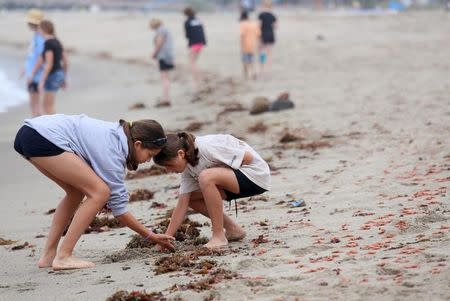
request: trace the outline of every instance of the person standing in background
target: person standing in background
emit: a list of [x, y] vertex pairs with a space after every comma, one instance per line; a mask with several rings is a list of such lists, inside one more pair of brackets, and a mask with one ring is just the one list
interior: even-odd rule
[[258, 22], [253, 21], [249, 20], [247, 12], [243, 11], [241, 14], [240, 23], [240, 34], [241, 54], [241, 58], [243, 65], [243, 71], [245, 79], [252, 78], [256, 78], [256, 74], [253, 65], [254, 56], [257, 49], [258, 43], [261, 33]]
[[28, 80], [30, 84], [33, 78], [40, 68], [44, 65], [42, 73], [39, 80], [38, 88], [39, 92], [44, 93], [43, 102], [43, 113], [47, 115], [50, 114], [55, 114], [55, 95], [59, 88], [66, 88], [66, 79], [68, 67], [68, 63], [67, 56], [60, 41], [56, 38], [54, 26], [52, 22], [48, 20], [42, 20], [39, 25], [40, 32], [45, 40], [44, 49], [35, 66]]
[[43, 67], [38, 69], [32, 78], [31, 75], [32, 71], [44, 49], [44, 45], [45, 41], [43, 37], [38, 30], [39, 23], [41, 22], [44, 17], [43, 12], [37, 9], [30, 9], [27, 14], [26, 21], [30, 30], [33, 32], [33, 36], [29, 46], [29, 52], [25, 62], [24, 67], [20, 74], [21, 79], [24, 75], [26, 79], [31, 78], [31, 82], [27, 82], [27, 90], [29, 94], [29, 100], [31, 112], [32, 116], [35, 117], [41, 115], [42, 111], [39, 104], [39, 95], [38, 86]]
[[264, 72], [264, 66], [267, 62], [267, 71], [270, 72], [272, 67], [272, 49], [275, 42], [275, 31], [277, 23], [277, 20], [275, 16], [271, 11], [272, 7], [272, 0], [263, 0], [262, 11], [257, 18], [260, 20], [261, 29], [261, 33], [260, 56], [259, 55], [260, 63], [261, 73]]
[[173, 42], [172, 37], [169, 31], [162, 24], [161, 20], [157, 19], [152, 19], [150, 22], [150, 28], [155, 31], [154, 44], [154, 50], [152, 54], [152, 58], [158, 60], [160, 73], [161, 73], [161, 78], [163, 85], [163, 92], [162, 99], [159, 100], [155, 106], [156, 107], [161, 107], [170, 106], [171, 102], [169, 92], [170, 86], [169, 71], [174, 69], [174, 57]]
[[190, 7], [184, 8], [184, 13], [187, 18], [184, 24], [185, 34], [188, 41], [189, 51], [189, 56], [190, 66], [192, 74], [194, 81], [194, 87], [198, 89], [201, 79], [201, 73], [196, 64], [199, 55], [202, 49], [206, 44], [206, 40], [203, 26], [201, 22], [196, 18], [196, 12]]

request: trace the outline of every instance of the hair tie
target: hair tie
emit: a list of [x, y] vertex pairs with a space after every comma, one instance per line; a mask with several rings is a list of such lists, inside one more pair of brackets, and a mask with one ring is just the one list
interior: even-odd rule
[[132, 123], [134, 122], [130, 121], [129, 124], [130, 129], [132, 127]]

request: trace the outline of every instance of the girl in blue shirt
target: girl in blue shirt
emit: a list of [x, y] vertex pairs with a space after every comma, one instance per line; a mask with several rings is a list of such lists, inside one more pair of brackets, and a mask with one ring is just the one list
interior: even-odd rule
[[[78, 259], [71, 254], [78, 240], [95, 216], [107, 203], [113, 214], [121, 223], [143, 236], [166, 248], [173, 249], [172, 237], [168, 235], [156, 234], [146, 228], [126, 209], [128, 195], [124, 182], [126, 169], [136, 170], [139, 164], [149, 161], [159, 152], [166, 142], [166, 136], [160, 124], [153, 120], [142, 120], [134, 122], [107, 122], [90, 118], [84, 115], [71, 116], [60, 114], [47, 115], [25, 120], [25, 125], [18, 131], [14, 145], [15, 150], [31, 162], [37, 169], [64, 189], [66, 194], [57, 207], [43, 252], [38, 264], [40, 268], [51, 267], [56, 270], [95, 267], [94, 263]], [[57, 249], [64, 230], [74, 216], [63, 241]]]

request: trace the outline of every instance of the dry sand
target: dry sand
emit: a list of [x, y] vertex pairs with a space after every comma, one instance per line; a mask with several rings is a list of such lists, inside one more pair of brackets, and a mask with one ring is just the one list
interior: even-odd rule
[[[172, 31], [176, 40], [177, 70], [173, 73], [173, 108], [154, 109], [150, 106], [160, 94], [159, 76], [155, 64], [149, 61], [152, 35], [146, 28], [150, 15], [110, 13], [51, 13], [61, 39], [71, 52], [70, 61], [69, 89], [57, 95], [57, 111], [68, 114], [83, 113], [106, 120], [156, 118], [168, 129], [183, 129], [194, 121], [207, 122], [196, 134], [231, 133], [244, 138], [267, 158], [273, 168], [273, 189], [262, 198], [238, 201], [239, 211], [237, 219], [249, 232], [244, 242], [232, 243], [225, 256], [212, 256], [224, 268], [238, 273], [239, 277], [218, 282], [208, 291], [169, 291], [173, 284], [183, 285], [206, 276], [188, 274], [184, 271], [155, 275], [155, 261], [162, 256], [153, 251], [143, 257], [131, 251], [123, 251], [133, 232], [123, 228], [96, 234], [82, 235], [75, 253], [96, 263], [94, 269], [60, 272], [37, 268], [36, 263], [45, 239], [51, 221], [46, 211], [55, 207], [63, 192], [12, 151], [14, 133], [29, 113], [25, 105], [0, 116], [1, 186], [0, 237], [19, 241], [14, 244], [0, 247], [0, 300], [104, 300], [119, 290], [142, 290], [160, 292], [171, 298], [180, 297], [186, 300], [202, 300], [207, 297], [222, 300], [445, 300], [450, 298], [449, 243], [450, 153], [449, 48], [450, 16], [442, 12], [409, 13], [400, 15], [352, 16], [286, 11], [281, 13], [273, 74], [258, 81], [242, 81], [240, 70], [236, 14], [210, 14], [201, 16], [206, 25], [209, 44], [201, 56], [200, 65], [207, 73], [207, 86], [200, 101], [190, 103], [193, 96], [187, 71], [187, 52], [182, 31], [182, 15], [168, 14], [161, 16]], [[147, 225], [155, 225], [176, 202], [177, 175], [163, 175], [127, 181], [129, 189], [145, 188], [156, 192], [154, 200], [168, 205], [167, 209], [149, 209], [151, 202], [133, 202], [128, 208]], [[4, 13], [0, 19], [0, 55], [19, 61], [25, 53], [24, 42], [30, 37], [19, 13]], [[297, 105], [294, 110], [250, 116], [247, 111], [230, 112], [216, 117], [232, 101], [248, 106], [255, 96], [273, 97], [287, 90]], [[286, 130], [302, 139], [289, 143], [278, 143]], [[268, 128], [266, 132], [249, 133], [248, 128], [262, 121]], [[136, 101], [148, 104], [144, 110], [127, 110]], [[306, 207], [290, 208], [289, 201], [306, 200]], [[121, 261], [107, 264], [107, 259], [118, 254], [124, 255]], [[30, 246], [14, 251], [12, 246], [29, 242]], [[205, 223], [204, 217], [193, 214], [192, 219]], [[210, 227], [202, 227], [202, 234], [208, 236]], [[261, 235], [269, 241], [252, 242]]]

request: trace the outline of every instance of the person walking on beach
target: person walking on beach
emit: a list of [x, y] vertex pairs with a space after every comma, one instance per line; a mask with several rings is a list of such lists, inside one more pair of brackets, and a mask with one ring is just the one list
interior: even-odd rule
[[203, 26], [201, 22], [196, 17], [196, 12], [190, 7], [184, 8], [184, 13], [187, 18], [184, 24], [185, 32], [186, 37], [188, 41], [190, 66], [192, 74], [194, 81], [195, 88], [198, 88], [201, 80], [201, 74], [196, 64], [196, 62], [201, 51], [206, 44], [206, 40]]
[[42, 20], [39, 25], [39, 29], [45, 40], [43, 51], [32, 71], [31, 75], [28, 80], [29, 85], [38, 71], [44, 64], [44, 67], [39, 80], [38, 89], [40, 93], [43, 93], [43, 114], [55, 114], [55, 96], [60, 87], [66, 88], [66, 79], [68, 67], [68, 63], [67, 56], [60, 41], [56, 38], [54, 26], [52, 22], [48, 20]]
[[272, 67], [272, 49], [275, 42], [275, 31], [277, 23], [276, 16], [271, 12], [272, 6], [272, 0], [265, 0], [262, 7], [263, 7], [262, 11], [259, 15], [258, 18], [260, 22], [261, 32], [260, 56], [260, 60], [261, 72], [264, 72], [264, 65], [267, 64], [267, 71], [270, 72]]
[[176, 134], [167, 134], [167, 143], [158, 155], [154, 156], [154, 162], [165, 167], [168, 172], [182, 173], [178, 202], [173, 212], [166, 234], [173, 236], [182, 223], [189, 207], [211, 219], [212, 225], [212, 237], [205, 246], [209, 248], [219, 248], [227, 245], [229, 241], [241, 240], [246, 234], [245, 230], [223, 212], [223, 200], [231, 201], [240, 198], [257, 195], [269, 190], [271, 178], [269, 166], [254, 149], [246, 143], [230, 135], [209, 135], [196, 137], [189, 133], [183, 132]]
[[241, 13], [240, 22], [240, 34], [241, 54], [241, 58], [243, 65], [243, 71], [245, 79], [252, 78], [256, 78], [256, 73], [254, 69], [253, 62], [259, 41], [261, 33], [258, 22], [253, 21], [249, 20], [248, 13], [244, 11]]
[[[128, 194], [124, 183], [125, 169], [136, 170], [139, 164], [146, 162], [159, 152], [166, 142], [166, 136], [160, 124], [153, 120], [142, 120], [134, 122], [107, 122], [90, 118], [85, 115], [70, 116], [61, 114], [45, 115], [31, 119], [26, 119], [16, 136], [14, 144], [15, 150], [29, 161], [43, 174], [60, 186], [67, 193], [56, 209], [43, 252], [38, 263], [39, 268], [52, 267], [56, 270], [87, 268], [94, 267], [94, 263], [77, 258], [72, 255], [75, 245], [95, 216], [107, 203], [113, 214], [121, 223], [148, 239], [166, 248], [173, 249], [172, 236], [154, 233], [139, 222], [126, 208]], [[59, 242], [66, 227], [70, 222], [70, 226], [58, 250]]]
[[30, 105], [31, 113], [33, 117], [41, 115], [42, 110], [41, 109], [39, 101], [39, 92], [38, 87], [39, 81], [42, 71], [42, 67], [36, 70], [35, 75], [31, 77], [33, 69], [42, 53], [44, 48], [45, 39], [40, 33], [38, 29], [39, 23], [43, 20], [44, 16], [43, 12], [39, 10], [35, 9], [30, 9], [27, 14], [26, 21], [30, 30], [34, 33], [29, 47], [29, 52], [25, 62], [25, 64], [20, 76], [21, 77], [25, 76], [27, 80], [27, 90], [29, 94], [29, 101]]
[[163, 92], [162, 99], [159, 100], [155, 106], [158, 107], [170, 106], [171, 102], [169, 93], [170, 87], [169, 71], [174, 69], [174, 55], [173, 42], [172, 37], [169, 31], [162, 24], [161, 20], [157, 19], [152, 19], [150, 22], [150, 28], [155, 31], [154, 44], [154, 50], [152, 54], [152, 58], [158, 60], [160, 73], [163, 86]]

